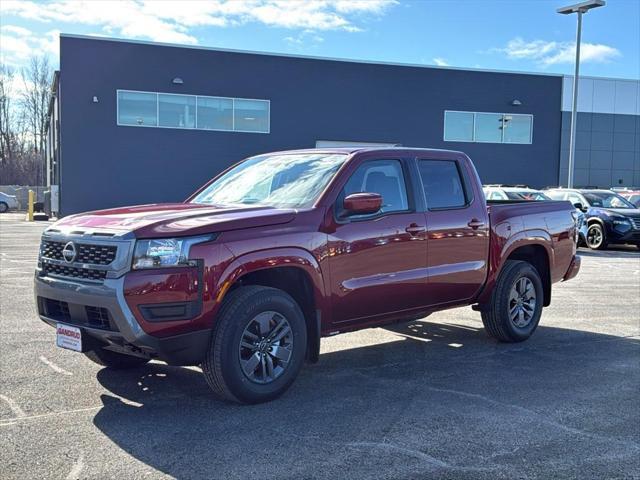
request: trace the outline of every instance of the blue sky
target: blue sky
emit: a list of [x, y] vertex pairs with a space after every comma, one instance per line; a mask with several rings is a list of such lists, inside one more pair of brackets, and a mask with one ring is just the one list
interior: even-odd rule
[[[59, 32], [249, 50], [381, 61], [490, 69], [568, 73], [573, 71], [576, 18], [555, 13], [556, 8], [572, 2], [552, 0], [273, 0], [150, 1], [144, 0], [103, 1], [57, 0], [47, 2], [2, 0], [1, 5], [0, 47], [3, 61], [19, 68], [32, 53], [46, 52], [57, 62], [57, 41]], [[582, 74], [587, 75], [640, 79], [640, 0], [607, 0], [607, 5], [584, 16]]]

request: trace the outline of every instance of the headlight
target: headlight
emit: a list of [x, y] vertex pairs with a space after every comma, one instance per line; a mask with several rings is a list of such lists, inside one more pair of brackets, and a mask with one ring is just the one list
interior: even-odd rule
[[189, 250], [191, 246], [195, 244], [213, 240], [215, 237], [211, 235], [197, 237], [162, 239], [137, 240], [132, 263], [132, 269], [142, 269], [185, 266], [190, 266], [195, 264], [189, 260]]
[[614, 225], [628, 225], [630, 224], [630, 220], [626, 218], [622, 217], [612, 217], [612, 221]]

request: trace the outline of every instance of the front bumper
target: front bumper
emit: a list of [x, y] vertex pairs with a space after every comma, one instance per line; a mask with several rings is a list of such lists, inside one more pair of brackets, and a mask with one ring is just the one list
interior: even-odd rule
[[615, 244], [633, 244], [640, 245], [640, 229], [633, 228], [633, 227], [625, 231], [621, 231], [618, 229], [610, 226], [607, 230], [607, 242]]
[[[42, 276], [35, 274], [35, 292], [40, 318], [48, 324], [54, 326], [59, 322], [80, 327], [83, 331], [83, 339], [90, 348], [102, 347], [121, 353], [159, 359], [173, 365], [196, 365], [201, 363], [209, 346], [211, 330], [207, 329], [161, 338], [149, 335], [143, 331], [124, 299], [124, 277], [112, 279], [108, 278], [99, 284], [93, 284], [70, 280]], [[87, 324], [85, 313], [87, 307], [108, 313], [108, 324], [100, 328]], [[43, 299], [66, 303], [63, 314], [49, 311]]]

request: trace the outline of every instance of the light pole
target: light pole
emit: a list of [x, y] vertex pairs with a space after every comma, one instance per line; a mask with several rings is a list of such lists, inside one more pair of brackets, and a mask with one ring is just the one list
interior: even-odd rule
[[565, 15], [577, 13], [576, 55], [575, 66], [575, 72], [573, 80], [573, 88], [571, 118], [568, 172], [568, 180], [567, 184], [568, 188], [573, 188], [574, 180], [575, 149], [576, 133], [576, 125], [578, 90], [580, 55], [582, 20], [582, 15], [591, 9], [604, 6], [605, 0], [590, 0], [557, 9], [557, 12]]

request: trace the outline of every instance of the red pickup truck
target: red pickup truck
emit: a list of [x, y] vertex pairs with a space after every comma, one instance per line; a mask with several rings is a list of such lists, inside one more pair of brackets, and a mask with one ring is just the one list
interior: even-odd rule
[[525, 341], [538, 326], [542, 308], [551, 302], [551, 284], [574, 277], [580, 269], [572, 204], [566, 202], [501, 202], [487, 206], [476, 170], [465, 153], [424, 148], [303, 150], [272, 153], [251, 157], [224, 171], [183, 203], [146, 205], [91, 212], [64, 218], [44, 231], [35, 278], [35, 294], [40, 318], [57, 329], [57, 345], [81, 352], [99, 364], [114, 368], [135, 367], [155, 358], [173, 365], [201, 365], [209, 386], [223, 398], [248, 404], [271, 400], [285, 391], [293, 382], [305, 361], [318, 361], [321, 337], [359, 329], [422, 318], [435, 311], [470, 305], [480, 312], [487, 333], [502, 342]]

